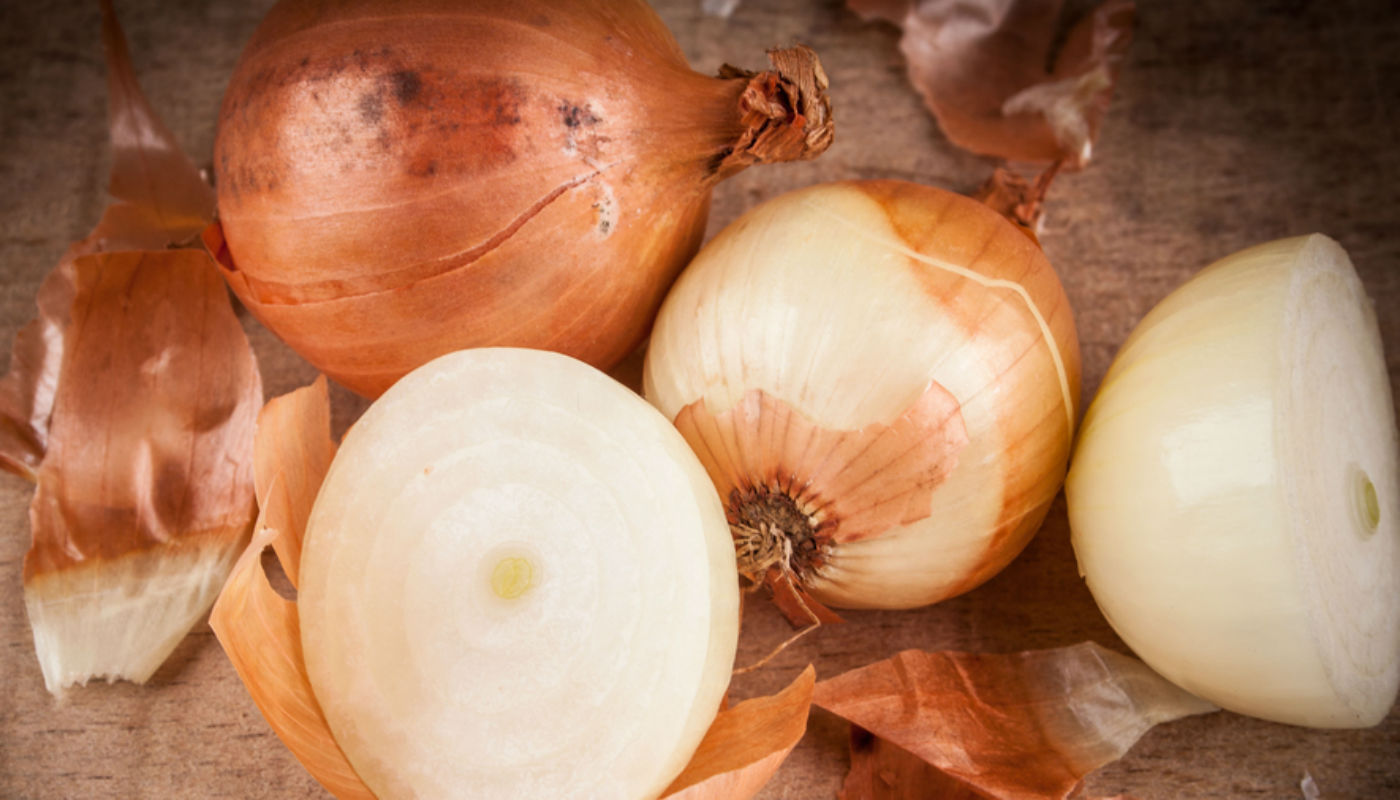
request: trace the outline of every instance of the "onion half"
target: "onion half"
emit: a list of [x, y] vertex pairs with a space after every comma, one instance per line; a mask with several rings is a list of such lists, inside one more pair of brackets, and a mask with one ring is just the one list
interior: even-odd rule
[[1063, 479], [1078, 398], [1079, 354], [1069, 303], [1051, 266], [1031, 239], [986, 206], [959, 195], [899, 181], [826, 184], [784, 195], [751, 210], [710, 242], [681, 277], [663, 305], [649, 345], [644, 372], [645, 394], [676, 424], [700, 456], [726, 503], [744, 574], [773, 586], [777, 600], [794, 622], [822, 617], [818, 602], [847, 608], [903, 608], [928, 604], [971, 589], [998, 571], [1020, 551], [1041, 522]]
[[470, 787], [474, 797], [657, 797], [682, 770], [714, 718], [728, 683], [738, 636], [738, 590], [732, 549], [720, 506], [701, 466], [669, 423], [638, 397], [592, 368], [555, 353], [486, 348], [443, 356], [405, 377], [373, 405], [345, 436], [311, 512], [301, 559], [298, 603], [306, 673], [336, 742], [365, 784], [379, 797], [446, 797]]
[[803, 46], [771, 53], [774, 70], [757, 74], [726, 68], [713, 78], [691, 71], [675, 39], [643, 0], [582, 3], [559, 0], [504, 2], [445, 0], [358, 0], [333, 4], [285, 0], [274, 7], [245, 48], [223, 99], [215, 151], [220, 223], [205, 236], [232, 289], [253, 313], [297, 352], [350, 389], [373, 397], [406, 372], [438, 355], [465, 347], [503, 345], [554, 349], [607, 369], [639, 344], [671, 280], [700, 245], [713, 184], [753, 163], [816, 157], [832, 140], [825, 78], [814, 54]]
[[1400, 679], [1400, 476], [1395, 412], [1375, 315], [1345, 251], [1328, 237], [1313, 235], [1264, 244], [1220, 260], [1174, 292], [1145, 317], [1119, 352], [1086, 416], [1066, 486], [1073, 540], [1082, 573], [1102, 611], [1125, 642], [1163, 676], [1227, 709], [1280, 722], [1321, 727], [1361, 727], [1378, 723], [1393, 704]]

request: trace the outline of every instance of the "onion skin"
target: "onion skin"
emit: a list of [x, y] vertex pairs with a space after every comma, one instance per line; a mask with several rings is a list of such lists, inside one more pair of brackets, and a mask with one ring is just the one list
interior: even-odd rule
[[1022, 549], [1046, 514], [1064, 476], [1079, 388], [1079, 355], [1072, 314], [1060, 283], [1039, 248], [1017, 228], [977, 201], [939, 190], [893, 180], [828, 184], [790, 193], [750, 211], [708, 244], [678, 281], [657, 318], [644, 371], [645, 395], [683, 430], [728, 504], [730, 525], [743, 543], [746, 529], [763, 527], [744, 507], [754, 495], [786, 496], [811, 525], [811, 531], [782, 528], [799, 555], [750, 576], [768, 582], [793, 621], [823, 617], [810, 600], [845, 608], [905, 608], [929, 604], [969, 590], [996, 573]]
[[221, 229], [206, 235], [232, 289], [255, 315], [305, 358], [354, 391], [375, 397], [403, 373], [445, 352], [472, 346], [506, 345], [558, 350], [605, 369], [631, 351], [644, 335], [667, 287], [701, 242], [712, 184], [755, 161], [814, 157], [830, 143], [824, 76], [809, 50], [787, 51], [776, 73], [708, 78], [690, 70], [672, 35], [643, 1], [584, 4], [552, 0], [507, 3], [418, 0], [390, 5], [370, 0], [325, 6], [303, 0], [286, 0], [273, 9], [247, 45], [224, 97], [215, 149]]
[[[1072, 540], [1085, 582], [1113, 628], [1140, 657], [1169, 680], [1229, 710], [1288, 724], [1330, 728], [1371, 726], [1381, 721], [1394, 703], [1400, 678], [1400, 442], [1376, 317], [1345, 252], [1332, 239], [1316, 235], [1267, 243], [1222, 259], [1170, 294], [1142, 320], [1118, 353], [1085, 419], [1066, 486]], [[1362, 509], [1369, 482], [1374, 518]]]

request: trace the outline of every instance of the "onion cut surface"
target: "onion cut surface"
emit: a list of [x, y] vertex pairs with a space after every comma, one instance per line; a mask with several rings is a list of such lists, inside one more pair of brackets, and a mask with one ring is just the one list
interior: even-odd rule
[[1207, 268], [1152, 309], [1122, 347], [1087, 415], [1066, 488], [1074, 547], [1086, 582], [1114, 628], [1141, 657], [1170, 680], [1233, 711], [1287, 723], [1323, 727], [1360, 727], [1378, 723], [1391, 708], [1400, 680], [1400, 456], [1393, 401], [1374, 313], [1347, 255], [1335, 241], [1318, 235], [1276, 241], [1240, 252]]
[[1032, 240], [990, 209], [965, 197], [914, 184], [872, 181], [823, 185], [790, 193], [749, 211], [706, 246], [667, 297], [650, 341], [644, 372], [645, 395], [681, 428], [719, 489], [740, 547], [740, 570], [770, 584], [788, 616], [798, 623], [824, 617], [812, 600], [840, 607], [904, 608], [928, 604], [973, 588], [994, 574], [1022, 549], [1043, 518], [1062, 481], [1078, 401], [1079, 355], [1070, 307], [1055, 273]]
[[555, 353], [488, 348], [443, 356], [405, 377], [373, 405], [345, 437], [318, 496], [303, 544], [298, 601], [307, 674], [331, 731], [356, 771], [378, 797], [657, 797], [681, 771], [719, 710], [737, 644], [738, 594], [732, 545], [719, 503], [701, 466], [669, 423], [638, 397], [594, 369]]

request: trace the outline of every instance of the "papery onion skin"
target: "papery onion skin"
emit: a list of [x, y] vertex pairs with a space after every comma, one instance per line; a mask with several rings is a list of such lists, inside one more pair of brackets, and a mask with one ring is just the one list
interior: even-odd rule
[[681, 772], [719, 710], [738, 642], [738, 587], [724, 513], [701, 466], [672, 426], [634, 393], [592, 368], [553, 352], [487, 347], [450, 354], [416, 369], [377, 400], [346, 436], [326, 476], [306, 527], [298, 599], [306, 671], [333, 735], [359, 776], [380, 798], [450, 796], [469, 786], [473, 796], [655, 798]]
[[1346, 253], [1332, 240], [1316, 234], [1257, 246], [1223, 259], [1192, 278], [1148, 313], [1120, 350], [1085, 418], [1066, 488], [1072, 537], [1081, 572], [1101, 609], [1124, 641], [1163, 676], [1229, 710], [1286, 723], [1319, 727], [1362, 727], [1379, 723], [1394, 702], [1400, 667], [1400, 460], [1393, 401], [1374, 312]]
[[375, 397], [403, 373], [443, 353], [469, 346], [508, 345], [558, 350], [605, 369], [631, 351], [644, 335], [668, 285], [701, 242], [712, 184], [755, 161], [814, 157], [830, 143], [831, 130], [824, 75], [811, 52], [801, 48], [774, 55], [777, 73], [704, 76], [691, 70], [670, 32], [642, 0], [604, 3], [362, 0], [328, 6], [303, 0], [285, 0], [272, 10], [245, 49], [223, 100], [215, 151], [221, 227], [207, 237], [239, 299], [289, 345], [336, 380], [362, 394]]
[[1052, 268], [1032, 239], [973, 199], [896, 180], [828, 184], [790, 193], [749, 211], [706, 246], [668, 294], [650, 340], [644, 374], [646, 396], [681, 427], [728, 503], [731, 526], [760, 527], [740, 506], [755, 493], [788, 496], [814, 528], [793, 538], [807, 554], [755, 576], [774, 585], [790, 578], [820, 603], [847, 608], [903, 608], [924, 605], [967, 591], [993, 575], [1021, 550], [1041, 522], [1063, 479], [1079, 391], [1079, 352], [1069, 303]]

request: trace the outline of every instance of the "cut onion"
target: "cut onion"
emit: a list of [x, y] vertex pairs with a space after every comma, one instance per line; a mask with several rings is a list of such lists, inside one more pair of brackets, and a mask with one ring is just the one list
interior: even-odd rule
[[344, 438], [310, 516], [301, 563], [298, 601], [307, 674], [332, 733], [360, 777], [380, 797], [446, 797], [470, 786], [474, 797], [657, 797], [681, 771], [719, 710], [737, 645], [738, 599], [735, 559], [722, 508], [700, 464], [673, 427], [640, 398], [588, 366], [558, 354], [517, 349], [485, 349], [445, 355], [405, 377], [378, 400]]
[[1375, 315], [1345, 251], [1328, 237], [1317, 235], [1273, 242], [1236, 253], [1202, 272], [1150, 312], [1122, 348], [1085, 420], [1066, 487], [1074, 545], [1087, 585], [1114, 628], [1144, 660], [1175, 683], [1230, 710], [1281, 722], [1320, 727], [1361, 727], [1379, 723], [1393, 703], [1400, 680], [1400, 484], [1395, 413]]

